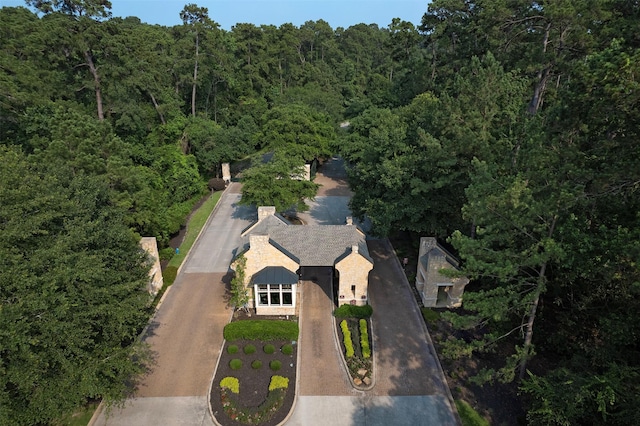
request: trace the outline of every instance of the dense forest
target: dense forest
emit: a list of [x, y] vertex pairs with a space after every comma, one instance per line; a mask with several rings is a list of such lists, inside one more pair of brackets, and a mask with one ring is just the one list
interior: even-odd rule
[[[364, 24], [334, 29], [323, 20], [277, 26], [239, 23], [226, 32], [204, 8], [188, 3], [179, 15], [184, 24], [170, 27], [145, 24], [135, 17], [112, 18], [107, 0], [26, 0], [26, 7], [0, 8], [0, 424], [47, 424], [89, 399], [125, 397], [129, 379], [143, 369], [144, 349], [134, 340], [150, 315], [152, 303], [144, 290], [148, 266], [138, 246], [139, 236], [155, 236], [164, 248], [224, 162], [256, 158], [255, 166], [245, 173], [245, 202], [269, 201], [283, 211], [315, 191], [313, 186], [290, 178], [306, 161], [337, 153], [348, 161], [354, 215], [371, 219], [375, 233], [382, 236], [401, 230], [446, 240], [463, 260], [461, 272], [474, 280], [465, 294], [464, 310], [446, 315], [452, 324], [478, 338], [449, 340], [442, 357], [468, 357], [510, 346], [501, 368], [480, 372], [477, 382], [519, 382], [529, 424], [635, 424], [640, 400], [640, 46], [640, 3], [629, 0], [530, 1], [514, 0], [435, 0], [427, 4], [420, 26], [394, 18], [387, 27]], [[266, 152], [274, 153], [269, 163], [260, 160]]]

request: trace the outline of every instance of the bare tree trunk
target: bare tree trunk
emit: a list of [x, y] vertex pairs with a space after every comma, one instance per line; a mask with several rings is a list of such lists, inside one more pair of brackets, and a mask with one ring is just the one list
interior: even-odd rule
[[151, 92], [149, 92], [152, 102], [158, 114], [162, 124], [166, 124], [165, 118], [159, 108], [159, 106], [154, 96]]
[[99, 75], [96, 67], [93, 61], [91, 53], [89, 50], [84, 50], [84, 56], [86, 61], [94, 80], [94, 85], [96, 97], [97, 108], [97, 112], [99, 120], [102, 121], [104, 120], [103, 104], [101, 90]]
[[[538, 273], [538, 281], [535, 293], [534, 300], [532, 301], [526, 326], [526, 330], [524, 344], [524, 353], [523, 358], [520, 363], [519, 372], [519, 380], [521, 381], [525, 376], [528, 359], [530, 355], [533, 335], [533, 327], [545, 279], [547, 262], [543, 262]], [[552, 220], [548, 235], [549, 239], [553, 235], [557, 221], [557, 215]]]
[[[528, 114], [535, 115], [542, 104], [543, 100], [543, 96], [546, 89], [547, 82], [553, 65], [548, 65], [538, 73], [538, 80], [534, 89], [534, 93], [531, 101], [528, 107]], [[546, 27], [543, 42], [543, 54], [546, 54], [550, 35], [551, 23], [549, 22]]]
[[196, 44], [195, 59], [193, 79], [192, 88], [192, 95], [191, 104], [192, 116], [196, 116], [196, 91], [198, 71], [199, 47], [199, 36], [196, 31]]

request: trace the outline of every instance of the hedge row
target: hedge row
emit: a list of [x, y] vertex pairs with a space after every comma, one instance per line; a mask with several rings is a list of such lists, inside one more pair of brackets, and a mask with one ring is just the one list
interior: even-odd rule
[[255, 340], [298, 340], [299, 328], [297, 322], [292, 321], [266, 320], [244, 320], [229, 323], [224, 329], [223, 336], [228, 341], [232, 341], [240, 339]]
[[350, 331], [348, 328], [347, 321], [343, 319], [340, 324], [341, 329], [343, 334], [343, 339], [345, 347], [346, 355], [347, 358], [350, 358], [354, 356], [354, 351], [353, 344]]
[[334, 316], [337, 318], [359, 318], [357, 319], [366, 318], [370, 318], [373, 312], [371, 305], [356, 306], [356, 305], [344, 304], [334, 310]]
[[366, 319], [360, 319], [359, 323], [360, 333], [360, 339], [362, 354], [363, 358], [370, 358], [371, 354], [369, 343], [367, 323]]

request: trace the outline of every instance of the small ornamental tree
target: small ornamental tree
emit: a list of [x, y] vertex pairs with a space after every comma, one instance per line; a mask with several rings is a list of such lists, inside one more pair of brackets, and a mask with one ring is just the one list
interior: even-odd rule
[[246, 287], [244, 283], [245, 277], [246, 258], [242, 255], [237, 258], [236, 264], [235, 275], [231, 282], [230, 296], [229, 303], [236, 309], [242, 308], [247, 310], [247, 305], [249, 301], [249, 295]]

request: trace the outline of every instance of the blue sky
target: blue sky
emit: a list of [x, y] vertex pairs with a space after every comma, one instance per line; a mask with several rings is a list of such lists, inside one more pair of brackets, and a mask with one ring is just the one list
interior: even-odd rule
[[[220, 24], [223, 29], [229, 30], [234, 24], [242, 22], [252, 23], [257, 25], [266, 24], [280, 25], [289, 22], [299, 26], [309, 20], [326, 20], [334, 30], [338, 27], [347, 27], [360, 23], [374, 23], [386, 28], [393, 18], [398, 17], [419, 26], [422, 15], [427, 11], [429, 0], [198, 0], [111, 0], [113, 17], [137, 16], [144, 22], [169, 26], [180, 24], [179, 14], [185, 4], [192, 3], [208, 8], [210, 18]], [[1, 6], [25, 6], [24, 0], [0, 0]]]

